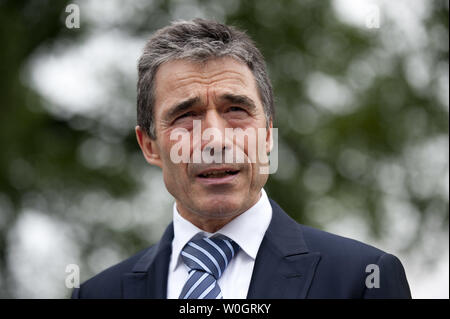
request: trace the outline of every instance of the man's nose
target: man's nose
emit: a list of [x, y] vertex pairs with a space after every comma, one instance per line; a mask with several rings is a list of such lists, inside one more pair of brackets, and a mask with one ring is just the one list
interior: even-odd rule
[[216, 109], [210, 109], [206, 111], [206, 112], [203, 123], [202, 122], [203, 126], [204, 129], [211, 128], [215, 128], [221, 131], [225, 128], [224, 120]]
[[228, 142], [225, 138], [225, 134], [226, 122], [215, 109], [207, 111], [202, 124], [202, 137], [205, 137], [202, 140], [202, 150], [205, 152], [210, 152], [211, 155], [219, 155], [214, 153], [218, 151], [224, 152], [227, 148], [231, 148]]

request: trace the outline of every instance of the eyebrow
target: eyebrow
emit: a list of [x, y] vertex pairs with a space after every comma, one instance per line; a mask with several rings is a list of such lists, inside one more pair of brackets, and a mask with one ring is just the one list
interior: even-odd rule
[[[176, 104], [169, 109], [166, 113], [164, 117], [165, 121], [170, 121], [174, 117], [189, 109], [196, 104], [200, 103], [201, 99], [198, 97], [193, 97], [186, 100]], [[256, 109], [256, 105], [253, 100], [248, 97], [244, 95], [239, 95], [228, 93], [220, 95], [219, 100], [234, 104], [245, 106], [251, 110], [249, 111], [253, 111]]]

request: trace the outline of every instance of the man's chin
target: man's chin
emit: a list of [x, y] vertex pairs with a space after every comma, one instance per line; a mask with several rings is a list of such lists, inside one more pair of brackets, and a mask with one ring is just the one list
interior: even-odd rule
[[235, 201], [223, 198], [225, 199], [209, 199], [197, 206], [198, 212], [201, 215], [207, 218], [222, 219], [231, 218], [236, 216], [241, 213], [241, 205]]

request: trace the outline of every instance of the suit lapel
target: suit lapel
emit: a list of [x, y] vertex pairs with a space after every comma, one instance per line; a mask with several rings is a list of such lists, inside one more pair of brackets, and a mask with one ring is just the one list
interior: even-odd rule
[[251, 299], [256, 298], [290, 298], [288, 299], [306, 298], [310, 286], [318, 263], [320, 259], [320, 253], [316, 252], [309, 252], [303, 237], [301, 226], [289, 217], [274, 201], [270, 200], [273, 212], [271, 222], [262, 242], [256, 258], [254, 268], [247, 298]]
[[160, 241], [157, 245], [148, 250], [135, 265], [131, 273], [125, 273], [122, 279], [123, 289], [123, 297], [126, 298], [143, 299], [141, 298], [162, 299], [166, 298], [167, 288], [168, 266], [170, 261], [171, 251], [171, 244], [173, 237], [173, 224], [171, 223], [167, 228]]

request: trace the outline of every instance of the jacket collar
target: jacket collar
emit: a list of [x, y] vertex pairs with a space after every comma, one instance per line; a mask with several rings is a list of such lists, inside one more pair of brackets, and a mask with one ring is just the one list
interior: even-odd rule
[[251, 299], [256, 298], [285, 298], [289, 299], [306, 298], [310, 286], [318, 263], [320, 259], [320, 253], [316, 252], [310, 252], [304, 239], [302, 227], [285, 213], [276, 202], [270, 200], [273, 211], [272, 219], [256, 258], [251, 281], [247, 298]]
[[167, 283], [168, 269], [171, 253], [171, 243], [174, 235], [173, 228], [173, 222], [166, 229], [160, 241], [155, 246], [148, 249], [135, 265], [131, 273], [125, 273], [122, 280], [123, 286], [123, 297], [136, 299], [140, 298], [161, 299], [165, 299], [167, 292]]

